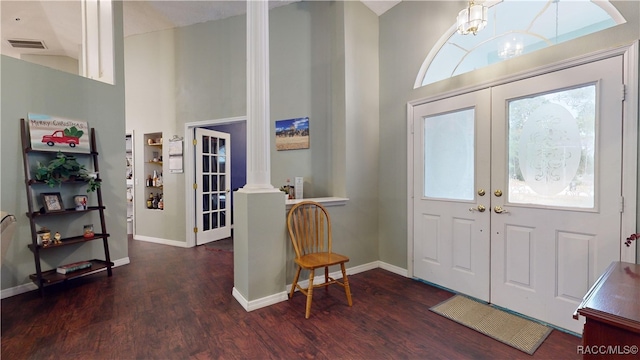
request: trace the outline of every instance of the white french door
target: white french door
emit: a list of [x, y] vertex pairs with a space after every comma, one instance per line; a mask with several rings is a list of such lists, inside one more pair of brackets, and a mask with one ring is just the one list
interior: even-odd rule
[[230, 134], [199, 128], [195, 128], [196, 148], [196, 171], [195, 175], [196, 181], [196, 216], [197, 220], [196, 245], [204, 244], [209, 242], [231, 237], [231, 214], [230, 209], [231, 199], [230, 184], [231, 178], [230, 173], [231, 165], [230, 142]]
[[[492, 114], [492, 188], [502, 192], [501, 196], [492, 195], [491, 302], [572, 331], [582, 333], [582, 323], [573, 319], [572, 315], [589, 288], [612, 261], [620, 259], [621, 234], [622, 164], [622, 56], [620, 56], [499, 86], [493, 89]], [[495, 207], [503, 208], [504, 212], [495, 211]]]
[[414, 187], [413, 191], [414, 205], [414, 276], [489, 302], [490, 234], [490, 207], [488, 191], [490, 185], [490, 90], [488, 89], [418, 106], [414, 111]]
[[622, 55], [414, 107], [413, 194], [414, 276], [575, 332], [582, 332], [582, 323], [571, 317], [586, 292], [611, 261], [620, 259], [622, 180]]

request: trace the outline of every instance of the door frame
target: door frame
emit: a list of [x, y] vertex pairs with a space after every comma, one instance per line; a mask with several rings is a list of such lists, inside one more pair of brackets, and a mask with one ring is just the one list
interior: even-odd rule
[[[414, 238], [413, 223], [413, 215], [414, 201], [413, 197], [414, 175], [413, 163], [414, 159], [413, 152], [414, 143], [413, 138], [414, 124], [413, 119], [415, 107], [435, 101], [513, 82], [584, 64], [622, 55], [624, 66], [623, 72], [625, 88], [620, 90], [625, 99], [623, 103], [623, 131], [622, 140], [625, 145], [622, 149], [622, 190], [625, 210], [622, 214], [621, 234], [631, 234], [636, 232], [637, 187], [638, 151], [638, 81], [639, 41], [632, 44], [619, 47], [539, 67], [472, 86], [424, 98], [413, 100], [407, 103], [406, 135], [407, 139], [407, 271], [407, 277], [414, 277], [413, 255]], [[636, 247], [626, 247], [621, 245], [621, 261], [635, 263], [640, 256], [640, 247], [636, 243]]]
[[246, 116], [240, 116], [238, 117], [225, 118], [185, 123], [184, 133], [185, 135], [184, 163], [185, 183], [185, 216], [186, 248], [195, 247], [196, 243], [196, 237], [194, 231], [197, 221], [195, 211], [196, 204], [195, 204], [193, 183], [195, 183], [195, 153], [193, 144], [194, 138], [194, 128], [222, 125], [240, 122], [248, 120]]

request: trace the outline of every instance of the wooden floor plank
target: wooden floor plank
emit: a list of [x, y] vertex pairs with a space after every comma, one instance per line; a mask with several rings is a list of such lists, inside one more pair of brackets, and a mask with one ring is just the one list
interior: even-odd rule
[[247, 313], [231, 295], [233, 287], [233, 252], [212, 251], [204, 246], [187, 249], [129, 240], [129, 254], [131, 264], [113, 269], [113, 278], [101, 273], [46, 288], [44, 299], [35, 291], [1, 300], [1, 358], [6, 359], [241, 359], [424, 359], [578, 359], [577, 346], [582, 342], [578, 337], [554, 330], [532, 357], [528, 355], [429, 311], [431, 307], [454, 295], [450, 292], [379, 269], [350, 276], [354, 307], [347, 306], [344, 290], [337, 286], [315, 292], [310, 319], [304, 319], [305, 297], [299, 293], [287, 301]]

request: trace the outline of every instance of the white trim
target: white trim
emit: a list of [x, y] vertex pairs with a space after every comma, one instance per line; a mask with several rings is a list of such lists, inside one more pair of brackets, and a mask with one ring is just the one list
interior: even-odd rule
[[640, 59], [639, 41], [630, 46], [624, 57], [623, 79], [625, 80], [625, 100], [623, 104], [623, 138], [622, 159], [623, 163], [622, 184], [622, 191], [624, 199], [624, 209], [621, 227], [622, 234], [621, 241], [621, 261], [633, 263], [637, 262], [637, 243], [628, 248], [624, 244], [625, 239], [631, 234], [637, 232], [636, 228], [637, 200], [638, 162], [638, 120], [639, 116], [638, 109], [639, 105], [638, 80], [640, 75], [638, 67]]
[[196, 235], [193, 230], [196, 226], [194, 191], [193, 186], [195, 179], [194, 156], [195, 156], [193, 143], [194, 137], [194, 129], [198, 127], [204, 127], [229, 124], [248, 120], [246, 116], [241, 116], [237, 117], [216, 119], [185, 123], [184, 134], [185, 139], [184, 160], [185, 188], [185, 203], [186, 245], [183, 247], [194, 247], [196, 244]]
[[394, 274], [409, 278], [408, 271], [408, 269], [404, 269], [400, 267], [380, 261], [378, 261], [379, 265], [380, 268], [387, 271], [394, 273]]
[[154, 237], [139, 235], [134, 235], [133, 238], [135, 240], [143, 241], [160, 244], [173, 246], [178, 247], [186, 248], [189, 247], [186, 242], [173, 240]]
[[246, 300], [242, 294], [234, 287], [232, 291], [233, 296], [247, 312], [253, 311], [261, 308], [276, 304], [280, 302], [286, 301], [288, 298], [288, 292], [282, 292], [264, 297], [256, 300], [250, 301]]
[[408, 171], [407, 178], [407, 192], [406, 196], [408, 200], [407, 203], [407, 277], [413, 277], [413, 264], [414, 230], [413, 208], [414, 210], [413, 195], [413, 168], [414, 164], [413, 149], [414, 143], [413, 139], [414, 125], [413, 121], [414, 115], [414, 108], [416, 106], [408, 102], [407, 107], [407, 167]]
[[15, 287], [5, 289], [0, 291], [0, 299], [3, 299], [17, 295], [35, 290], [39, 289], [38, 288], [36, 284], [32, 282], [28, 282], [30, 283], [23, 284]]
[[[37, 284], [30, 282], [25, 284], [19, 285], [15, 287], [5, 289], [0, 291], [0, 299], [3, 299], [32, 291], [38, 290]], [[114, 265], [113, 268], [131, 263], [129, 257], [126, 257], [113, 261]], [[102, 269], [84, 274], [80, 277], [97, 273], [102, 271], [106, 271], [108, 269], [104, 268]]]
[[[372, 262], [348, 268], [346, 270], [348, 276], [372, 270], [377, 268], [381, 268], [385, 270], [389, 271], [401, 276], [407, 277], [406, 270], [393, 265], [388, 264], [380, 261], [374, 261]], [[329, 276], [335, 279], [342, 279], [342, 274], [341, 269], [333, 272], [329, 273]], [[324, 282], [324, 273], [320, 274], [321, 275], [314, 276], [314, 283], [317, 284]], [[299, 285], [304, 288], [308, 286], [308, 279], [297, 282]], [[287, 290], [287, 295], [291, 290], [292, 284], [287, 284], [286, 288]]]
[[294, 205], [301, 202], [306, 201], [313, 201], [317, 202], [326, 207], [341, 206], [345, 206], [349, 198], [335, 197], [325, 197], [321, 198], [311, 198], [299, 199], [285, 200], [286, 208], [288, 210]]

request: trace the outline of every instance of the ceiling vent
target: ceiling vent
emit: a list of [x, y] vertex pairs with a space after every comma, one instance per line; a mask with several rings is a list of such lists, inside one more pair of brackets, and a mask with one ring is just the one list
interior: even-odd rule
[[43, 41], [39, 40], [27, 40], [9, 39], [8, 41], [10, 45], [14, 48], [33, 49], [46, 49], [46, 47]]

